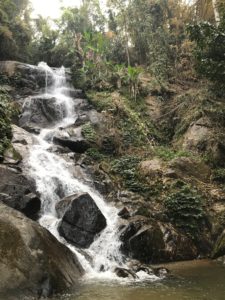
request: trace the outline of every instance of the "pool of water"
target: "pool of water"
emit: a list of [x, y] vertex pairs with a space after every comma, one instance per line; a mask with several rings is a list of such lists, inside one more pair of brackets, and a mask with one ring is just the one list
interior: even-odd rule
[[169, 264], [167, 266], [171, 271], [171, 275], [166, 279], [155, 282], [144, 282], [140, 283], [131, 282], [127, 283], [123, 282], [102, 282], [96, 281], [82, 282], [78, 289], [78, 291], [72, 295], [64, 295], [54, 298], [54, 300], [225, 300], [225, 266], [216, 262], [204, 260], [200, 261], [185, 262]]

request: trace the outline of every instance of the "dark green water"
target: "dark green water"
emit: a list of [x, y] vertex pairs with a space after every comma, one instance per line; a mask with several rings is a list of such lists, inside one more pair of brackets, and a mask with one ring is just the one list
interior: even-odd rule
[[56, 300], [225, 300], [225, 267], [215, 262], [207, 261], [196, 261], [192, 262], [189, 262], [170, 264], [166, 266], [171, 270], [172, 276], [169, 278], [156, 283], [144, 282], [140, 283], [124, 284], [105, 282], [101, 283], [97, 281], [94, 282], [84, 283], [79, 287], [79, 292], [72, 295], [65, 295], [53, 299]]

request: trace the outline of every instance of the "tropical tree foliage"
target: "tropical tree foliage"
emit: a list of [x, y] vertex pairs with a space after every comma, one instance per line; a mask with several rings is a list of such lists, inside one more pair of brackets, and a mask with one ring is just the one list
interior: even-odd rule
[[26, 61], [29, 60], [29, 44], [31, 40], [32, 32], [30, 24], [30, 15], [29, 0], [4, 0], [0, 2], [0, 60], [9, 59], [18, 59]]

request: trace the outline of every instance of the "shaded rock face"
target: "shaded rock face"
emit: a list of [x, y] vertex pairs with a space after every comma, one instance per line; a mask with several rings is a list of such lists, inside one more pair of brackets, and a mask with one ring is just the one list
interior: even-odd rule
[[54, 143], [59, 145], [65, 147], [69, 148], [71, 151], [78, 153], [83, 153], [88, 149], [90, 148], [90, 143], [88, 143], [85, 139], [81, 138], [77, 138], [73, 137], [72, 138], [66, 137], [62, 137], [54, 136], [53, 139]]
[[59, 202], [56, 206], [56, 210], [59, 216], [62, 220], [58, 228], [60, 235], [64, 237], [68, 241], [78, 247], [84, 248], [88, 248], [93, 241], [95, 236], [106, 227], [106, 220], [105, 218], [89, 194], [85, 193], [77, 194], [68, 197]]
[[61, 120], [66, 114], [64, 107], [56, 102], [56, 98], [43, 95], [42, 97], [38, 97], [40, 96], [25, 99], [25, 103], [24, 104], [22, 113], [20, 117], [19, 124], [23, 128], [32, 132], [36, 126], [37, 127], [43, 128], [54, 124], [57, 121]]
[[145, 224], [145, 218], [137, 219], [137, 218], [132, 222], [131, 222], [123, 229], [121, 233], [120, 238], [123, 243], [121, 249], [123, 253], [135, 259], [137, 259], [144, 263], [157, 262], [161, 256], [161, 252], [164, 250], [165, 246], [162, 233], [158, 225], [157, 224], [149, 225]]
[[38, 196], [32, 192], [35, 191], [35, 187], [33, 183], [29, 181], [26, 177], [19, 172], [14, 169], [8, 167], [0, 166], [0, 176], [1, 180], [0, 187], [0, 200], [9, 206], [24, 213], [28, 217], [33, 219], [37, 219], [39, 211], [41, 206], [41, 202]]
[[74, 288], [83, 273], [83, 270], [76, 257], [69, 249], [59, 242], [45, 229], [36, 223], [28, 219], [18, 212], [0, 203], [0, 270], [1, 274], [0, 279], [0, 294], [13, 293], [14, 291], [23, 295], [31, 295], [39, 297], [41, 296], [45, 297], [57, 292], [62, 292], [69, 288]]
[[[45, 70], [31, 65], [15, 61], [3, 61], [1, 62], [0, 63], [0, 73], [6, 75], [15, 82], [18, 87], [20, 87], [20, 93], [24, 95], [29, 94], [33, 94], [36, 88], [37, 89], [45, 86], [46, 73]], [[52, 79], [51, 74], [48, 74], [48, 82], [51, 82]]]
[[198, 256], [198, 252], [192, 240], [180, 233], [175, 230], [171, 224], [163, 224], [154, 220], [150, 220], [144, 217], [139, 216], [135, 216], [130, 219], [128, 224], [122, 227], [120, 234], [120, 238], [122, 242], [121, 251], [126, 255], [130, 257], [138, 260], [144, 263], [154, 263], [193, 259]]

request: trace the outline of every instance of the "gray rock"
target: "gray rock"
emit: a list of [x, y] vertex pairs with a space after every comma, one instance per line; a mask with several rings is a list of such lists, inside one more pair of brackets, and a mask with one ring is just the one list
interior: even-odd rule
[[47, 96], [43, 94], [42, 96], [30, 97], [26, 98], [23, 107], [22, 113], [19, 120], [19, 126], [29, 131], [33, 131], [33, 128], [39, 127], [44, 128], [54, 124], [65, 117], [66, 114], [65, 109], [62, 104], [57, 104], [56, 98]]
[[59, 137], [55, 136], [53, 139], [53, 142], [58, 145], [68, 148], [72, 151], [78, 153], [83, 153], [88, 149], [90, 148], [90, 143], [84, 139], [82, 138], [77, 138]]
[[135, 279], [139, 277], [131, 270], [123, 268], [117, 267], [114, 271], [117, 276], [123, 278], [128, 278]]
[[36, 219], [40, 210], [41, 202], [38, 195], [34, 194], [35, 188], [34, 184], [30, 181], [22, 174], [14, 169], [8, 167], [0, 166], [0, 176], [1, 180], [0, 187], [0, 201], [2, 201], [9, 206], [24, 213], [27, 216], [33, 219]]
[[0, 294], [8, 294], [16, 292], [18, 299], [20, 294], [28, 296], [45, 297], [57, 292], [62, 292], [70, 288], [75, 288], [79, 278], [83, 275], [83, 270], [75, 255], [65, 246], [57, 241], [55, 237], [51, 235], [48, 231], [35, 222], [25, 217], [20, 213], [0, 203], [0, 231], [1, 235], [0, 244]]
[[93, 241], [95, 236], [106, 227], [106, 220], [105, 218], [89, 194], [85, 193], [81, 193], [67, 197], [61, 201], [56, 205], [56, 210], [59, 216], [62, 220], [58, 228], [60, 234], [67, 240], [76, 246], [83, 248], [88, 248]]

